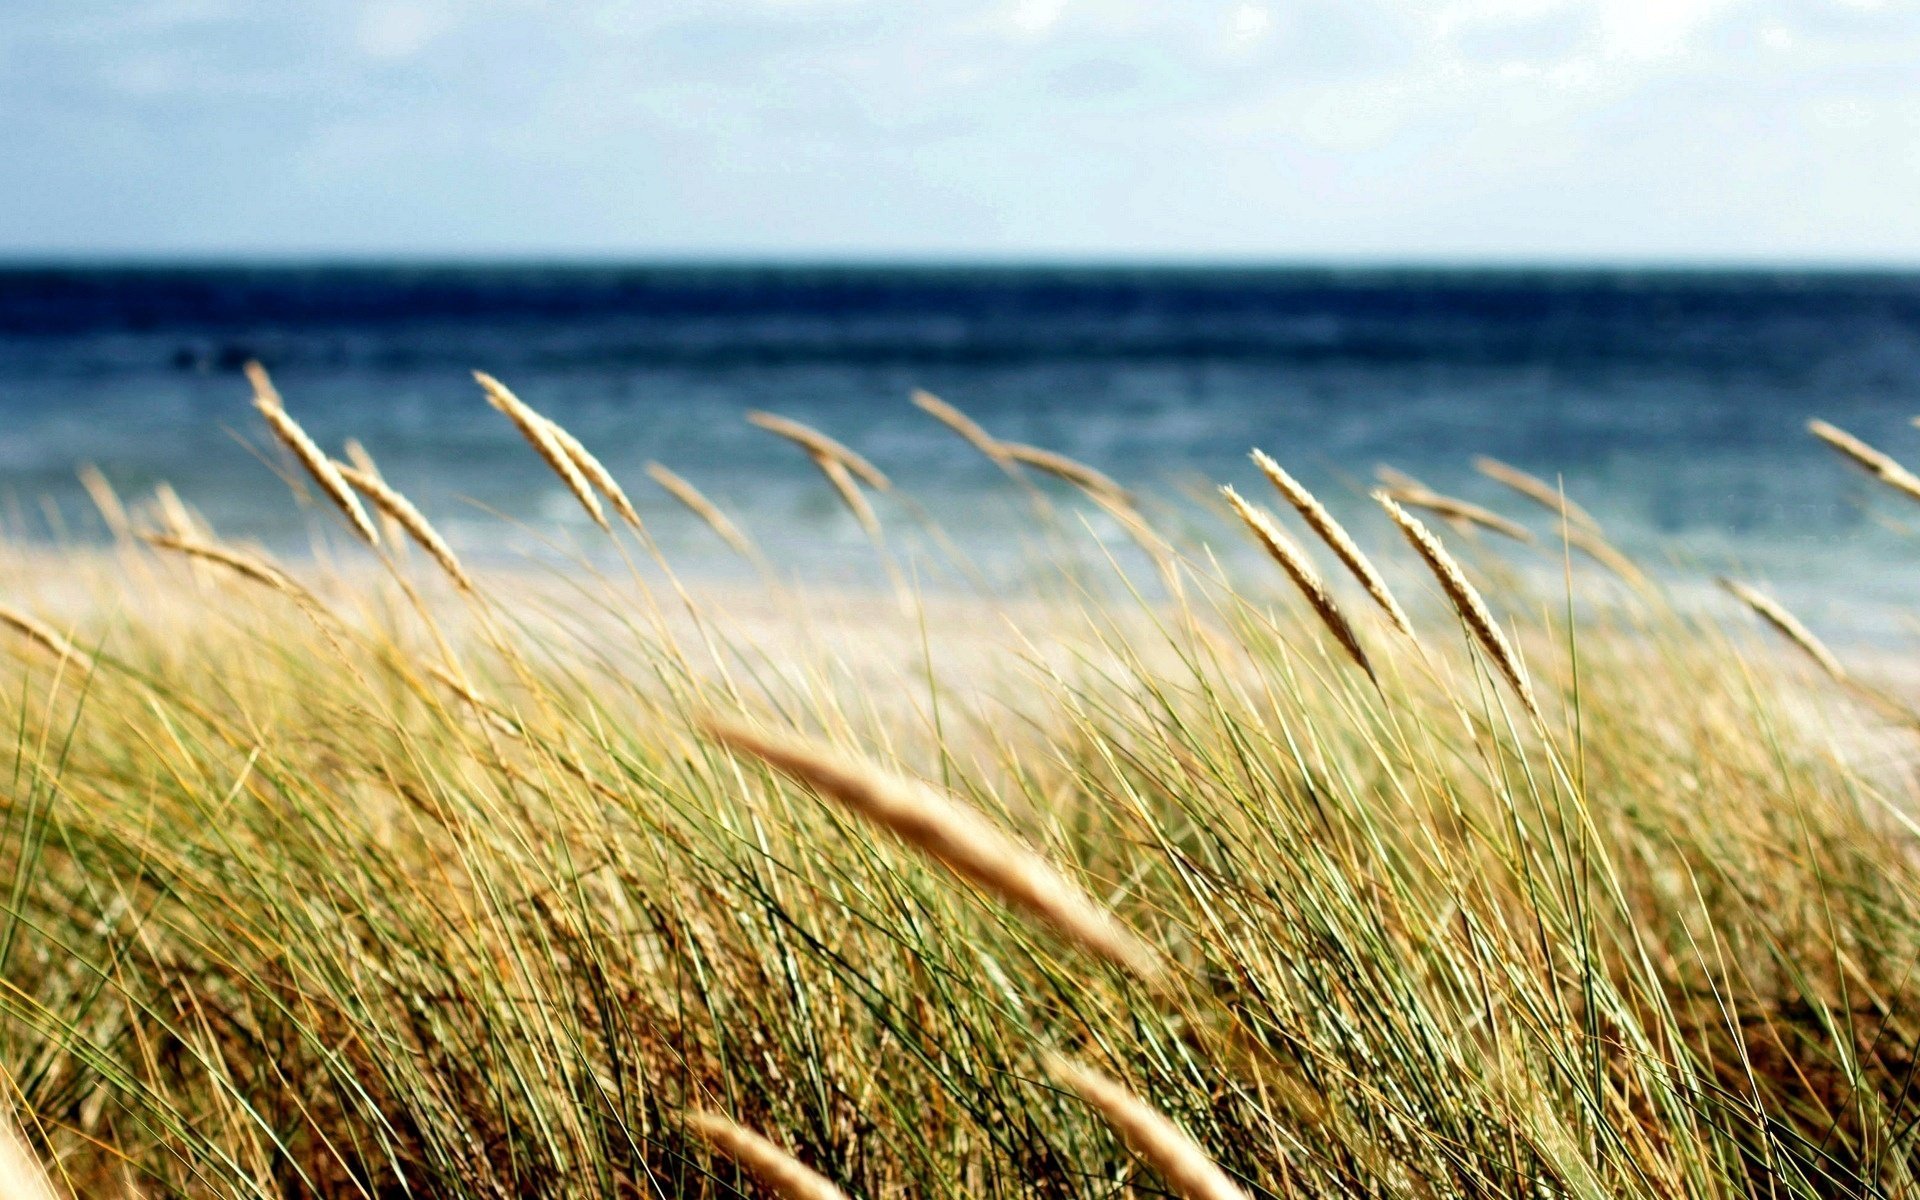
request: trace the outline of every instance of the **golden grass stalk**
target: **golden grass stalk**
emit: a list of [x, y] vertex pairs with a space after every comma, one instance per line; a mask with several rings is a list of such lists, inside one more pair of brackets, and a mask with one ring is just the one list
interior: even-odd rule
[[263, 367], [257, 362], [249, 362], [244, 369], [254, 392], [254, 406], [263, 416], [277, 437], [303, 466], [321, 490], [344, 515], [353, 531], [369, 545], [379, 545], [379, 535], [355, 494], [340, 475], [333, 462], [294, 419], [286, 412], [282, 401]]
[[1635, 589], [1643, 590], [1651, 586], [1647, 577], [1629, 557], [1607, 541], [1603, 535], [1593, 530], [1569, 524], [1564, 531], [1569, 544], [1582, 551]]
[[369, 498], [380, 513], [399, 527], [430, 556], [462, 591], [473, 592], [473, 583], [450, 547], [412, 502], [378, 476], [345, 464], [335, 464], [342, 478]]
[[1409, 638], [1415, 637], [1410, 621], [1378, 572], [1345, 530], [1314, 496], [1268, 455], [1257, 449], [1252, 452], [1253, 460], [1272, 485], [1288, 502], [1332, 551], [1399, 631]]
[[890, 490], [891, 481], [869, 461], [842, 443], [809, 426], [776, 414], [755, 410], [746, 415], [751, 424], [796, 443], [817, 459], [824, 458], [839, 462], [871, 487], [883, 492]]
[[1232, 486], [1223, 486], [1220, 490], [1236, 513], [1262, 544], [1272, 559], [1280, 566], [1356, 664], [1372, 679], [1377, 679], [1358, 638], [1305, 554], [1268, 514], [1250, 505]]
[[203, 524], [181, 499], [171, 484], [163, 480], [155, 486], [153, 501], [163, 532], [175, 537], [192, 538], [200, 535], [203, 531]]
[[1452, 521], [1480, 527], [1524, 543], [1531, 543], [1536, 539], [1530, 530], [1479, 505], [1424, 488], [1392, 490], [1392, 496], [1402, 504], [1427, 510]]
[[1480, 595], [1436, 536], [1421, 522], [1409, 513], [1386, 491], [1376, 491], [1374, 495], [1425, 563], [1474, 637], [1478, 640], [1499, 673], [1504, 677], [1533, 717], [1540, 721], [1541, 711], [1522, 662]]
[[690, 482], [658, 462], [648, 462], [645, 467], [646, 473], [661, 487], [687, 508], [701, 518], [718, 537], [737, 553], [750, 560], [757, 558], [757, 550], [747, 535], [712, 502]]
[[828, 1180], [795, 1159], [769, 1140], [722, 1116], [707, 1112], [694, 1112], [687, 1115], [687, 1124], [726, 1156], [746, 1169], [783, 1200], [846, 1200], [844, 1194]]
[[[343, 444], [348, 463], [370, 478], [384, 482], [384, 476], [374, 459], [358, 439], [348, 438]], [[406, 543], [406, 532], [403, 526], [392, 517], [384, 512], [378, 512], [384, 542], [396, 553], [404, 554]]]
[[10, 1120], [0, 1120], [0, 1200], [56, 1200], [57, 1193], [47, 1173], [28, 1148]]
[[550, 419], [543, 418], [549, 431], [561, 448], [582, 474], [608, 501], [617, 513], [631, 528], [638, 530], [642, 528], [641, 518], [622, 488], [605, 467], [581, 442], [562, 426]]
[[838, 458], [820, 453], [810, 452], [809, 457], [820, 470], [869, 537], [877, 541], [883, 537], [877, 516], [870, 503], [850, 473], [847, 464]]
[[1000, 446], [1005, 456], [1012, 461], [1038, 470], [1064, 480], [1089, 492], [1103, 493], [1116, 498], [1130, 501], [1128, 492], [1112, 478], [1092, 467], [1060, 453], [1023, 443], [1001, 442]]
[[1920, 478], [1892, 458], [1849, 433], [1821, 420], [1815, 419], [1808, 422], [1808, 431], [1839, 453], [1883, 482], [1913, 499], [1920, 500]]
[[1850, 682], [1847, 672], [1827, 646], [1790, 612], [1770, 597], [1747, 584], [1730, 578], [1722, 577], [1719, 583], [1781, 635], [1796, 646], [1833, 679], [1840, 682]]
[[46, 623], [26, 613], [0, 604], [0, 625], [9, 628], [26, 640], [39, 646], [59, 658], [72, 660], [84, 670], [91, 670], [94, 665], [93, 659]]
[[1377, 464], [1374, 472], [1376, 479], [1388, 489], [1421, 492], [1430, 492], [1434, 490], [1420, 480], [1387, 464]]
[[523, 402], [499, 381], [487, 373], [475, 371], [473, 376], [483, 389], [490, 404], [508, 418], [551, 469], [555, 472], [601, 531], [610, 533], [611, 529], [599, 500], [575, 461], [555, 434], [556, 426]]
[[1006, 470], [1011, 460], [1004, 446], [958, 408], [925, 390], [916, 389], [911, 392], [911, 402], [956, 433], [981, 453]]
[[807, 784], [1014, 907], [1036, 917], [1072, 943], [1147, 979], [1159, 974], [1161, 956], [1044, 857], [987, 819], [980, 811], [921, 782], [886, 773], [862, 761], [818, 749], [797, 740], [769, 735], [738, 725], [708, 719], [701, 726], [708, 735], [731, 750], [757, 758]]
[[259, 556], [198, 539], [148, 534], [143, 539], [154, 547], [180, 553], [192, 559], [218, 565], [242, 577], [282, 593], [317, 613], [327, 612], [324, 604], [311, 592], [278, 567]]
[[499, 706], [476, 691], [454, 672], [433, 662], [424, 662], [422, 667], [430, 677], [453, 693], [509, 736], [517, 738], [524, 736], [519, 724]]
[[1532, 500], [1556, 515], [1564, 514], [1568, 521], [1596, 534], [1601, 532], [1601, 525], [1588, 511], [1564, 496], [1562, 490], [1540, 478], [1489, 456], [1482, 455], [1474, 458], [1473, 465], [1481, 474]]
[[1244, 1193], [1195, 1141], [1158, 1110], [1109, 1077], [1059, 1055], [1050, 1053], [1045, 1060], [1047, 1071], [1097, 1111], [1129, 1148], [1156, 1170], [1175, 1194], [1194, 1200], [1244, 1200]]
[[117, 540], [123, 541], [129, 536], [131, 527], [127, 512], [118, 494], [104, 474], [93, 463], [85, 463], [77, 470], [77, 477], [101, 516], [111, 535]]

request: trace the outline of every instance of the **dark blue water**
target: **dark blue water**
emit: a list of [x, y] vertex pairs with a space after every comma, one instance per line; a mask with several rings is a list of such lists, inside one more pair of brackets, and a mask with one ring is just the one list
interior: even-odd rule
[[[802, 455], [740, 420], [747, 408], [770, 408], [817, 425], [869, 454], [983, 559], [1017, 541], [1023, 515], [992, 466], [906, 403], [910, 387], [927, 387], [966, 409], [997, 435], [1060, 449], [1133, 483], [1172, 493], [1201, 479], [1252, 482], [1244, 452], [1259, 444], [1351, 512], [1375, 463], [1388, 462], [1440, 488], [1523, 512], [1468, 465], [1485, 452], [1564, 483], [1633, 550], [1676, 548], [1716, 566], [1736, 563], [1789, 587], [1808, 581], [1892, 600], [1907, 594], [1912, 552], [1887, 523], [1920, 517], [1848, 473], [1803, 432], [1818, 414], [1917, 464], [1920, 460], [1920, 276], [1888, 274], [746, 266], [15, 269], [0, 271], [0, 484], [25, 526], [95, 529], [71, 471], [93, 461], [130, 497], [167, 478], [226, 534], [302, 546], [310, 524], [243, 443], [263, 441], [237, 367], [253, 356], [270, 366], [293, 412], [328, 446], [357, 435], [395, 481], [475, 553], [579, 535], [582, 519], [470, 381], [470, 369], [488, 369], [582, 438], [625, 480], [671, 552], [691, 570], [720, 569], [722, 550], [646, 481], [641, 464], [658, 458], [707, 489], [789, 564], [848, 565], [865, 551]], [[882, 505], [891, 528], [913, 525], [908, 505]], [[507, 538], [489, 509], [526, 523]]]

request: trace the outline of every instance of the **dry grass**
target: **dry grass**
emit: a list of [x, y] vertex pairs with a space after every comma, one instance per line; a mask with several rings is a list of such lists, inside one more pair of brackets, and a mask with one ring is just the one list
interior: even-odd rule
[[1040, 919], [1064, 938], [1146, 979], [1161, 970], [1158, 955], [1051, 863], [987, 821], [982, 814], [915, 781], [903, 779], [791, 739], [772, 736], [725, 722], [707, 721], [703, 731], [725, 746], [759, 759], [811, 785], [992, 894]]
[[383, 516], [428, 553], [454, 583], [463, 591], [473, 591], [473, 582], [451, 548], [420, 511], [403, 495], [386, 483], [378, 474], [344, 464], [335, 464], [339, 475], [350, 485], [367, 496]]
[[1410, 638], [1415, 636], [1411, 622], [1379, 572], [1346, 530], [1309, 491], [1264, 452], [1255, 449], [1251, 454], [1255, 463], [1276, 490], [1299, 514], [1342, 563], [1399, 632]]
[[688, 1119], [690, 1125], [718, 1149], [754, 1174], [777, 1196], [787, 1200], [845, 1200], [844, 1194], [826, 1179], [797, 1161], [763, 1137], [716, 1114], [694, 1112]]
[[1270, 516], [1249, 504], [1232, 487], [1222, 487], [1222, 493], [1235, 513], [1252, 532], [1273, 561], [1280, 566], [1317, 615], [1350, 657], [1370, 679], [1376, 679], [1372, 666], [1356, 634], [1302, 550], [1275, 524]]
[[1472, 635], [1482, 646], [1491, 662], [1537, 721], [1541, 713], [1533, 688], [1520, 658], [1478, 591], [1437, 537], [1423, 524], [1404, 510], [1391, 495], [1381, 492], [1375, 496], [1428, 567], [1457, 613]]
[[[40, 628], [0, 641], [0, 879], [0, 1065], [26, 1149], [0, 1141], [0, 1192], [44, 1200], [44, 1173], [77, 1196], [686, 1198], [774, 1195], [1084, 1200], [1122, 1195], [1697, 1200], [1920, 1196], [1920, 866], [1910, 710], [1878, 701], [1870, 667], [1828, 680], [1646, 580], [1632, 596], [1574, 574], [1537, 593], [1491, 539], [1458, 558], [1392, 498], [1341, 528], [1275, 483], [1343, 563], [1432, 573], [1440, 591], [1386, 619], [1422, 636], [1373, 638], [1366, 680], [1328, 652], [1332, 591], [1272, 517], [1242, 500], [1234, 507], [1291, 578], [1282, 583], [1217, 510], [1140, 529], [1151, 574], [1115, 556], [1104, 579], [1066, 557], [1102, 505], [1134, 513], [1103, 484], [1024, 509], [1041, 544], [1062, 549], [1057, 582], [992, 598], [860, 596], [787, 583], [775, 563], [754, 588], [656, 587], [667, 568], [605, 549], [561, 573], [473, 569], [467, 592], [423, 589], [352, 544], [283, 564], [221, 542], [180, 502], [136, 505], [126, 520], [149, 539], [100, 548], [8, 545], [7, 610]], [[592, 486], [540, 416], [505, 404], [536, 448]], [[1762, 592], [1759, 614], [1811, 655], [1820, 643]], [[1554, 720], [1503, 720], [1506, 688]], [[217, 590], [165, 565], [175, 556], [207, 570]]]
[[577, 461], [559, 436], [556, 425], [528, 406], [496, 379], [483, 372], [475, 372], [474, 377], [481, 386], [492, 406], [508, 418], [549, 467], [558, 475], [569, 491], [598, 527], [611, 532], [604, 510]]
[[703, 521], [729, 548], [750, 561], [758, 560], [758, 551], [746, 534], [716, 505], [686, 479], [657, 462], [648, 462], [645, 469], [650, 478]]
[[1244, 1194], [1194, 1141], [1163, 1115], [1106, 1075], [1056, 1055], [1048, 1060], [1048, 1071], [1092, 1106], [1134, 1152], [1149, 1163], [1167, 1181], [1174, 1194], [1193, 1200], [1245, 1200]]

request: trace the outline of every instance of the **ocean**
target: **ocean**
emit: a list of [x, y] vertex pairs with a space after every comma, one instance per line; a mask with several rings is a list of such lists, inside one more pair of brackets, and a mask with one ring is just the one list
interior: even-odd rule
[[[1472, 470], [1473, 455], [1489, 454], [1564, 485], [1629, 552], [1701, 579], [1726, 570], [1763, 580], [1803, 606], [1847, 605], [1867, 627], [1894, 628], [1920, 574], [1907, 529], [1920, 509], [1851, 472], [1804, 430], [1820, 416], [1909, 461], [1920, 457], [1920, 276], [1894, 273], [1123, 267], [1117, 266], [201, 266], [0, 268], [0, 499], [18, 536], [85, 539], [105, 536], [73, 472], [92, 462], [130, 499], [166, 479], [225, 535], [301, 554], [325, 522], [279, 485], [239, 367], [252, 357], [267, 364], [293, 413], [329, 448], [355, 436], [467, 554], [508, 558], [591, 544], [583, 517], [470, 379], [488, 370], [590, 445], [633, 494], [668, 559], [688, 575], [736, 573], [725, 548], [646, 479], [643, 464], [658, 459], [720, 501], [788, 572], [854, 580], [873, 570], [872, 551], [801, 452], [743, 421], [757, 407], [810, 423], [862, 451], [900, 484], [879, 506], [904, 569], [938, 578], [931, 522], [989, 577], [1017, 580], [1033, 512], [993, 465], [907, 402], [911, 388], [930, 389], [998, 435], [1078, 457], [1154, 497], [1161, 518], [1200, 531], [1231, 555], [1243, 544], [1195, 498], [1218, 481], [1260, 494], [1247, 450], [1263, 447], [1378, 542], [1387, 534], [1364, 496], [1376, 465], [1388, 464], [1436, 488], [1521, 516], [1527, 506]], [[1113, 534], [1091, 513], [1089, 539]]]

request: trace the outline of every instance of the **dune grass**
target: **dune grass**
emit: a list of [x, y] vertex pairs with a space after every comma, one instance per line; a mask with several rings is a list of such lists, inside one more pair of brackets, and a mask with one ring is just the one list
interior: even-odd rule
[[[24, 1151], [0, 1140], [0, 1197], [33, 1196], [32, 1161], [74, 1195], [1109, 1197], [1919, 1196], [1920, 879], [1911, 769], [1918, 720], [1869, 681], [1785, 654], [1740, 609], [1690, 610], [1559, 545], [1574, 510], [1527, 513], [1565, 561], [1562, 587], [1531, 586], [1472, 534], [1429, 528], [1389, 502], [1366, 535], [1386, 553], [1404, 528], [1397, 601], [1369, 562], [1359, 584], [1327, 572], [1359, 549], [1288, 539], [1313, 589], [1250, 554], [1226, 570], [1205, 546], [1247, 536], [1226, 511], [1205, 535], [1141, 538], [1157, 557], [1146, 578], [1003, 600], [833, 596], [769, 576], [758, 593], [682, 586], [633, 531], [561, 577], [441, 570], [450, 549], [404, 564], [391, 542], [336, 564], [279, 564], [192, 527], [175, 502], [106, 551], [9, 548], [0, 837], [0, 1078]], [[983, 453], [983, 471], [1036, 465], [1086, 493], [1010, 488], [1064, 539], [1080, 504], [1149, 521], [1106, 477], [1075, 479], [1025, 449]], [[594, 498], [570, 440], [517, 400], [508, 413], [586, 503]]]

